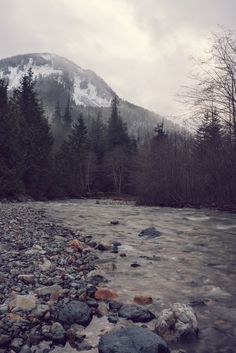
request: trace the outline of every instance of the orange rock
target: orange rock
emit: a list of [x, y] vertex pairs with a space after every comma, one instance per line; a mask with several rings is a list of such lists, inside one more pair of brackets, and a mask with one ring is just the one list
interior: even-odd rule
[[50, 297], [50, 301], [53, 305], [56, 301], [57, 302], [58, 299], [60, 295], [61, 294], [57, 291], [52, 291]]
[[100, 300], [112, 300], [118, 298], [118, 294], [115, 292], [107, 288], [97, 288], [96, 292], [95, 293], [95, 299]]
[[72, 240], [67, 243], [68, 247], [74, 249], [74, 250], [83, 251], [81, 250], [85, 247], [84, 246], [79, 240], [75, 239]]
[[151, 304], [153, 300], [152, 297], [144, 296], [135, 296], [133, 300], [138, 304], [142, 305], [146, 305]]

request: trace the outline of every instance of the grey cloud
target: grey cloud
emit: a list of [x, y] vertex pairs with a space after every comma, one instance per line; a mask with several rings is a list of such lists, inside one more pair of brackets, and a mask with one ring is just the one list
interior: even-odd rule
[[46, 0], [0, 0], [1, 4], [0, 21], [0, 58], [22, 53], [37, 52], [53, 52], [72, 60], [82, 67], [92, 69], [104, 79], [120, 96], [137, 104], [164, 114], [175, 114], [177, 107], [175, 96], [180, 86], [187, 83], [187, 73], [191, 69], [190, 56], [200, 54], [207, 45], [206, 38], [210, 32], [216, 29], [218, 24], [235, 30], [236, 25], [235, 20], [236, 4], [234, 0], [223, 0], [179, 0], [175, 2], [171, 0], [113, 0]]

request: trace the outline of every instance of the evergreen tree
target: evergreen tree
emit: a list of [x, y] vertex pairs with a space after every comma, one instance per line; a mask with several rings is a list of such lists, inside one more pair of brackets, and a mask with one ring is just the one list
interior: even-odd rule
[[63, 144], [59, 152], [56, 156], [56, 172], [57, 176], [56, 176], [59, 187], [58, 193], [62, 193], [66, 196], [75, 197], [79, 197], [83, 195], [86, 191], [86, 172], [88, 152], [88, 145], [87, 128], [84, 123], [82, 115], [80, 115], [77, 122], [73, 125], [71, 133], [68, 138]]
[[68, 96], [67, 104], [65, 108], [65, 111], [63, 117], [64, 128], [65, 130], [65, 135], [69, 134], [69, 133], [71, 129], [72, 121], [71, 106], [70, 97]]
[[222, 125], [215, 110], [213, 108], [211, 112], [207, 111], [205, 114], [201, 124], [197, 131], [194, 143], [193, 149], [195, 164], [195, 173], [196, 183], [195, 181], [196, 194], [200, 202], [214, 203], [218, 201], [220, 194], [220, 189], [222, 169], [224, 162], [222, 153], [223, 151], [224, 137]]
[[108, 136], [108, 143], [109, 149], [113, 149], [117, 146], [121, 146], [122, 145], [128, 147], [130, 142], [128, 134], [126, 125], [123, 123], [122, 119], [119, 114], [118, 109], [118, 99], [115, 95], [114, 97], [111, 104], [111, 114], [108, 123], [108, 132], [107, 130]]
[[24, 185], [27, 193], [32, 196], [37, 198], [43, 196], [47, 193], [50, 176], [50, 156], [53, 140], [47, 119], [45, 118], [42, 107], [39, 102], [35, 89], [35, 83], [33, 79], [33, 73], [31, 69], [27, 72], [27, 75], [23, 76], [20, 87], [15, 93], [15, 103], [20, 111], [21, 115], [21, 119], [20, 123], [23, 141], [22, 141], [25, 157], [25, 172], [23, 178]]
[[58, 151], [59, 149], [66, 137], [65, 132], [65, 126], [61, 112], [61, 110], [60, 103], [57, 101], [54, 112], [52, 122], [52, 129], [54, 140], [54, 151]]

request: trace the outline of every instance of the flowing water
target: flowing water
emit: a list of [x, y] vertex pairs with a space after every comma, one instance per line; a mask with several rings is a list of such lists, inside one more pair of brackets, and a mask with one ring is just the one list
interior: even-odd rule
[[[92, 235], [95, 241], [109, 242], [118, 241], [123, 245], [119, 247], [119, 253], [126, 253], [126, 258], [106, 251], [101, 254], [101, 268], [106, 272], [106, 276], [109, 280], [108, 286], [118, 293], [121, 301], [132, 304], [134, 295], [147, 295], [154, 298], [153, 304], [148, 307], [156, 313], [176, 302], [189, 303], [191, 302], [198, 317], [200, 332], [199, 339], [192, 343], [186, 343], [179, 345], [190, 353], [224, 352], [231, 353], [236, 352], [236, 308], [235, 304], [236, 292], [236, 215], [213, 210], [179, 209], [134, 206], [130, 203], [122, 203], [109, 200], [101, 200], [98, 205], [95, 200], [71, 200], [73, 201], [36, 203], [33, 207], [42, 208], [55, 221], [78, 231], [86, 235]], [[149, 239], [138, 237], [140, 231], [153, 225], [161, 232], [161, 236], [153, 239]], [[110, 225], [111, 220], [119, 220], [119, 225]], [[142, 266], [134, 268], [129, 265], [136, 262]]]

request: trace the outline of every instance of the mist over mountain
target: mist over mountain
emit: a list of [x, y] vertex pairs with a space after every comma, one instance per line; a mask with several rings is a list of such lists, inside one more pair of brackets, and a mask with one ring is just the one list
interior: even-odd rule
[[[105, 81], [92, 71], [84, 69], [67, 59], [57, 55], [48, 53], [36, 53], [32, 54], [19, 55], [0, 60], [0, 78], [6, 79], [8, 83], [9, 93], [19, 86], [21, 78], [31, 68], [36, 79], [36, 88], [43, 103], [44, 109], [51, 123], [57, 102], [59, 102], [62, 111], [64, 110], [70, 97], [72, 112], [72, 118], [76, 119], [79, 113], [83, 114], [88, 124], [91, 119], [97, 116], [98, 111], [104, 120], [108, 119], [110, 112], [110, 105], [112, 99], [116, 93], [107, 85]], [[130, 134], [141, 140], [153, 134], [154, 127], [164, 119], [165, 129], [172, 130], [176, 129], [176, 125], [171, 121], [157, 114], [119, 98], [119, 112], [126, 123]]]

